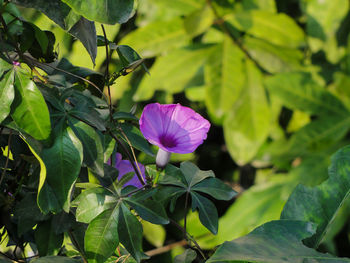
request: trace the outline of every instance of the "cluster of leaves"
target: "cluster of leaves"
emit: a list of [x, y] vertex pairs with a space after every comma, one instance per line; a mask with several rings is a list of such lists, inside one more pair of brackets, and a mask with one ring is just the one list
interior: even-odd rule
[[[199, 211], [202, 224], [215, 234], [218, 227], [218, 215], [212, 202], [200, 193], [206, 193], [218, 199], [229, 200], [234, 196], [235, 192], [209, 172], [200, 171], [193, 163], [183, 163], [180, 168], [172, 167], [177, 171], [173, 176], [171, 172], [163, 173], [162, 187], [152, 184], [155, 168], [149, 170], [148, 183], [139, 189], [133, 186], [123, 187], [126, 182], [132, 178], [132, 174], [128, 174], [118, 181], [118, 170], [112, 165], [106, 164], [109, 159], [113, 160], [118, 147], [133, 162], [132, 155], [134, 148], [154, 158], [154, 153], [136, 126], [138, 119], [131, 113], [116, 111], [103, 93], [104, 85], [109, 86], [118, 78], [135, 70], [143, 61], [133, 49], [124, 45], [116, 46], [105, 38], [100, 39], [101, 44], [115, 48], [123, 66], [119, 72], [106, 76], [91, 70], [74, 66], [65, 59], [58, 60], [54, 49], [55, 39], [52, 33], [43, 31], [35, 25], [23, 20], [16, 6], [10, 2], [1, 3], [1, 26], [0, 94], [1, 104], [0, 113], [2, 153], [1, 157], [0, 198], [1, 220], [1, 249], [13, 246], [17, 247], [3, 255], [14, 260], [23, 260], [27, 250], [37, 253], [33, 262], [76, 262], [80, 261], [98, 263], [124, 258], [124, 262], [139, 262], [148, 256], [142, 252], [143, 229], [141, 221], [162, 225], [170, 222], [166, 211], [168, 194], [177, 195], [186, 193], [192, 197], [192, 208]], [[79, 15], [84, 9], [83, 4], [77, 11], [73, 0], [71, 4], [72, 10], [61, 1], [50, 1], [45, 4], [41, 1], [16, 1], [20, 5], [35, 7], [44, 12], [59, 25], [82, 41], [93, 60], [98, 43], [94, 27], [94, 23]], [[132, 11], [114, 1], [110, 8], [119, 10], [124, 16]], [[115, 12], [107, 21], [89, 17], [102, 22], [122, 22]], [[63, 14], [65, 19], [75, 19], [72, 26], [62, 25], [58, 19], [63, 19]], [[51, 13], [54, 4], [63, 7], [59, 12]], [[174, 221], [188, 239], [186, 230]], [[94, 47], [89, 44], [90, 39], [95, 39]], [[163, 202], [158, 201], [158, 196], [162, 196]], [[173, 206], [177, 198], [170, 200]], [[64, 255], [73, 258], [60, 257]]]
[[[265, 0], [218, 1], [146, 0], [140, 4], [136, 19], [137, 28], [122, 38], [120, 43], [131, 45], [142, 57], [154, 62], [150, 68], [150, 75], [136, 76], [137, 80], [121, 83], [130, 88], [133, 101], [157, 100], [172, 101], [173, 95], [183, 94], [193, 105], [200, 105], [206, 109], [211, 121], [218, 126], [222, 126], [227, 149], [231, 157], [238, 166], [242, 177], [247, 176], [245, 167], [253, 167], [261, 182], [244, 192], [220, 220], [218, 236], [213, 236], [193, 225], [193, 235], [200, 237], [200, 244], [207, 248], [213, 248], [224, 241], [235, 238], [247, 233], [255, 227], [270, 220], [278, 218], [289, 195], [297, 184], [315, 185], [327, 178], [327, 167], [332, 153], [349, 142], [349, 105], [350, 99], [349, 86], [349, 4], [347, 0], [327, 1], [311, 1], [301, 0], [285, 1]], [[214, 153], [211, 158], [219, 158]]]
[[[209, 0], [141, 0], [136, 19], [137, 28], [121, 39], [120, 46], [103, 36], [97, 36], [96, 22], [111, 24], [127, 22], [133, 11], [133, 1], [101, 0], [98, 4], [91, 0], [16, 0], [8, 1], [0, 0], [0, 101], [0, 144], [2, 152], [0, 159], [0, 212], [1, 250], [7, 246], [15, 248], [1, 255], [21, 262], [32, 251], [37, 252], [32, 262], [139, 262], [148, 257], [143, 251], [143, 234], [147, 237], [147, 222], [157, 225], [171, 224], [184, 232], [183, 236], [205, 256], [199, 246], [210, 248], [247, 233], [257, 225], [276, 219], [257, 228], [248, 235], [221, 245], [207, 262], [350, 262], [350, 260], [315, 251], [324, 243], [331, 252], [332, 239], [348, 218], [347, 208], [350, 189], [349, 147], [343, 148], [333, 156], [328, 180], [315, 187], [299, 185], [288, 199], [297, 182], [313, 186], [325, 179], [329, 155], [348, 142], [346, 135], [349, 129], [348, 110], [349, 94], [346, 89], [348, 68], [347, 21], [348, 4], [345, 0], [329, 1], [301, 1]], [[131, 161], [135, 149], [154, 162], [153, 151], [138, 129], [136, 117], [132, 113], [116, 111], [102, 91], [111, 85], [132, 86], [124, 101], [130, 104], [130, 96], [136, 101], [154, 98], [167, 101], [173, 100], [170, 95], [181, 92], [191, 101], [205, 105], [212, 122], [223, 127], [228, 151], [239, 166], [270, 167], [268, 174], [287, 170], [289, 174], [276, 174], [263, 185], [257, 185], [244, 192], [220, 220], [212, 199], [229, 200], [236, 194], [231, 188], [217, 179], [211, 171], [202, 171], [190, 162], [182, 162], [179, 168], [169, 165], [160, 174], [158, 185], [153, 185], [153, 178], [158, 178], [160, 172], [152, 165], [146, 166], [148, 181], [144, 188], [122, 187], [132, 177], [128, 173], [118, 182], [118, 169], [105, 163], [119, 150]], [[105, 62], [117, 55], [119, 68], [112, 74], [107, 70], [105, 74], [72, 65], [67, 59], [58, 59], [54, 34], [24, 20], [13, 3], [40, 11], [83, 44], [95, 64], [98, 46], [104, 46], [111, 51]], [[199, 219], [206, 230], [198, 227], [198, 223], [185, 216], [183, 227], [171, 216], [183, 198], [185, 214], [188, 207], [198, 211]], [[197, 256], [193, 250], [186, 250], [174, 262], [192, 262]], [[141, 65], [145, 72], [155, 57], [149, 76], [140, 72], [128, 75]], [[290, 12], [290, 5], [297, 8], [297, 13]]]

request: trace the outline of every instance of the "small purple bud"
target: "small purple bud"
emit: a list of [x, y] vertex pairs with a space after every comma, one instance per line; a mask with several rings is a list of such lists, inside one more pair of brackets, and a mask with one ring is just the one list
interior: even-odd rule
[[15, 66], [20, 66], [20, 63], [18, 61], [14, 61], [11, 63]]

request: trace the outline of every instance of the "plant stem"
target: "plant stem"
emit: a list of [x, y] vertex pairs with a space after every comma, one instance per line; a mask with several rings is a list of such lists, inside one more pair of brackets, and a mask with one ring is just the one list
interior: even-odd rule
[[161, 247], [145, 252], [145, 254], [146, 254], [151, 257], [157, 255], [167, 252], [176, 247], [180, 246], [184, 246], [188, 243], [186, 239], [173, 243], [169, 244], [165, 246]]
[[187, 232], [186, 228], [187, 226], [187, 211], [188, 201], [189, 195], [189, 191], [186, 192], [185, 200], [185, 204], [184, 211], [185, 209], [184, 220], [184, 230], [186, 234]]
[[0, 187], [1, 185], [3, 180], [6, 174], [6, 172], [8, 165], [10, 153], [11, 143], [12, 134], [12, 130], [10, 130], [9, 139], [8, 137], [8, 142], [7, 155], [5, 165], [3, 169], [3, 170], [0, 180]]

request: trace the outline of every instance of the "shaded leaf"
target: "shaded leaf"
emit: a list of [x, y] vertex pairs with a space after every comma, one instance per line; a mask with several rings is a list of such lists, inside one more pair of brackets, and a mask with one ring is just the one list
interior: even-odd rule
[[182, 162], [180, 166], [180, 169], [186, 180], [189, 189], [190, 189], [197, 184], [202, 181], [206, 179], [211, 177], [215, 177], [214, 173], [210, 170], [208, 171], [204, 171], [200, 170], [197, 166], [192, 163], [187, 161], [188, 162]]
[[224, 183], [220, 180], [216, 178], [209, 178], [207, 179], [202, 181], [192, 187], [193, 192], [194, 191], [198, 191], [209, 195], [213, 197], [218, 200], [229, 200], [231, 199], [237, 194], [231, 187]]
[[58, 212], [63, 208], [67, 212], [69, 211], [70, 203], [70, 193], [80, 171], [83, 155], [82, 157], [83, 149], [81, 143], [70, 128], [64, 128], [56, 136], [54, 144], [49, 148], [42, 151], [41, 155], [47, 171], [45, 183], [38, 194], [38, 204], [43, 212], [48, 213], [49, 211]]
[[247, 235], [232, 241], [226, 242], [218, 248], [212, 257], [207, 261], [208, 263], [215, 262], [256, 262], [283, 263], [324, 262], [335, 263], [350, 262], [350, 259], [342, 258], [338, 258], [329, 254], [324, 254], [305, 246], [301, 241], [315, 233], [315, 226], [308, 222], [288, 220], [270, 221], [269, 222], [257, 228]]
[[78, 263], [79, 261], [72, 258], [60, 256], [45, 256], [47, 257], [42, 257], [35, 259], [32, 261], [30, 262], [37, 263]]
[[62, 245], [63, 241], [63, 234], [56, 234], [53, 230], [51, 224], [51, 220], [41, 223], [40, 222], [35, 230], [35, 242], [37, 246], [38, 250], [40, 256], [53, 255], [57, 255]]
[[182, 254], [178, 255], [174, 258], [174, 263], [189, 263], [193, 262], [196, 258], [197, 257], [197, 253], [194, 250], [190, 249], [186, 249]]
[[218, 230], [218, 215], [217, 210], [214, 204], [208, 199], [200, 195], [193, 191], [189, 194], [191, 194], [192, 200], [192, 211], [198, 209], [199, 214], [199, 218], [202, 224], [209, 230], [214, 234], [216, 234]]
[[338, 151], [335, 155], [332, 156], [332, 163], [329, 169], [329, 179], [316, 187], [309, 187], [301, 185], [298, 185], [288, 200], [283, 210], [281, 217], [283, 219], [291, 219], [309, 221], [317, 224], [317, 230], [315, 235], [305, 241], [307, 245], [317, 248], [329, 230], [332, 223], [340, 210], [349, 198], [350, 192], [350, 146], [347, 146]]

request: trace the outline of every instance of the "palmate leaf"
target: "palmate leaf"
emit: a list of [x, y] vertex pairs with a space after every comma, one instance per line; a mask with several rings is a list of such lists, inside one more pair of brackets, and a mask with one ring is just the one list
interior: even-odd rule
[[133, 0], [127, 0], [129, 1], [121, 0], [103, 0], [99, 1], [89, 0], [61, 0], [73, 9], [76, 13], [81, 15], [92, 21], [97, 21], [101, 23], [109, 24], [124, 23], [128, 20], [133, 9]]
[[83, 148], [81, 143], [70, 128], [61, 127], [56, 136], [54, 144], [49, 148], [42, 151], [41, 156], [46, 168], [46, 179], [38, 195], [38, 204], [40, 208], [44, 213], [48, 213], [50, 211], [55, 212], [59, 212], [63, 209], [68, 212], [70, 205], [70, 195], [73, 185], [77, 178], [80, 171], [83, 157]]
[[43, 97], [39, 90], [26, 72], [19, 68], [15, 68], [15, 97], [13, 102], [11, 106], [11, 116], [14, 121], [18, 127], [36, 139], [41, 140], [45, 139], [49, 136], [51, 131], [51, 127], [49, 113], [47, 106]]
[[269, 222], [257, 228], [247, 235], [232, 241], [226, 242], [217, 249], [213, 256], [207, 261], [208, 263], [219, 262], [224, 263], [239, 262], [243, 263], [247, 262], [258, 263], [302, 263], [306, 262], [325, 263], [341, 263], [350, 262], [350, 259], [342, 258], [338, 258], [329, 254], [324, 254], [305, 246], [301, 241], [315, 233], [315, 225], [308, 222], [289, 220], [278, 220]]
[[281, 217], [283, 219], [291, 219], [309, 221], [317, 224], [317, 230], [315, 235], [305, 241], [307, 245], [317, 248], [331, 227], [332, 223], [340, 210], [349, 198], [350, 194], [350, 146], [346, 146], [337, 152], [332, 158], [332, 163], [329, 169], [329, 179], [321, 184], [313, 188], [300, 185], [298, 185], [288, 200], [283, 210]]

